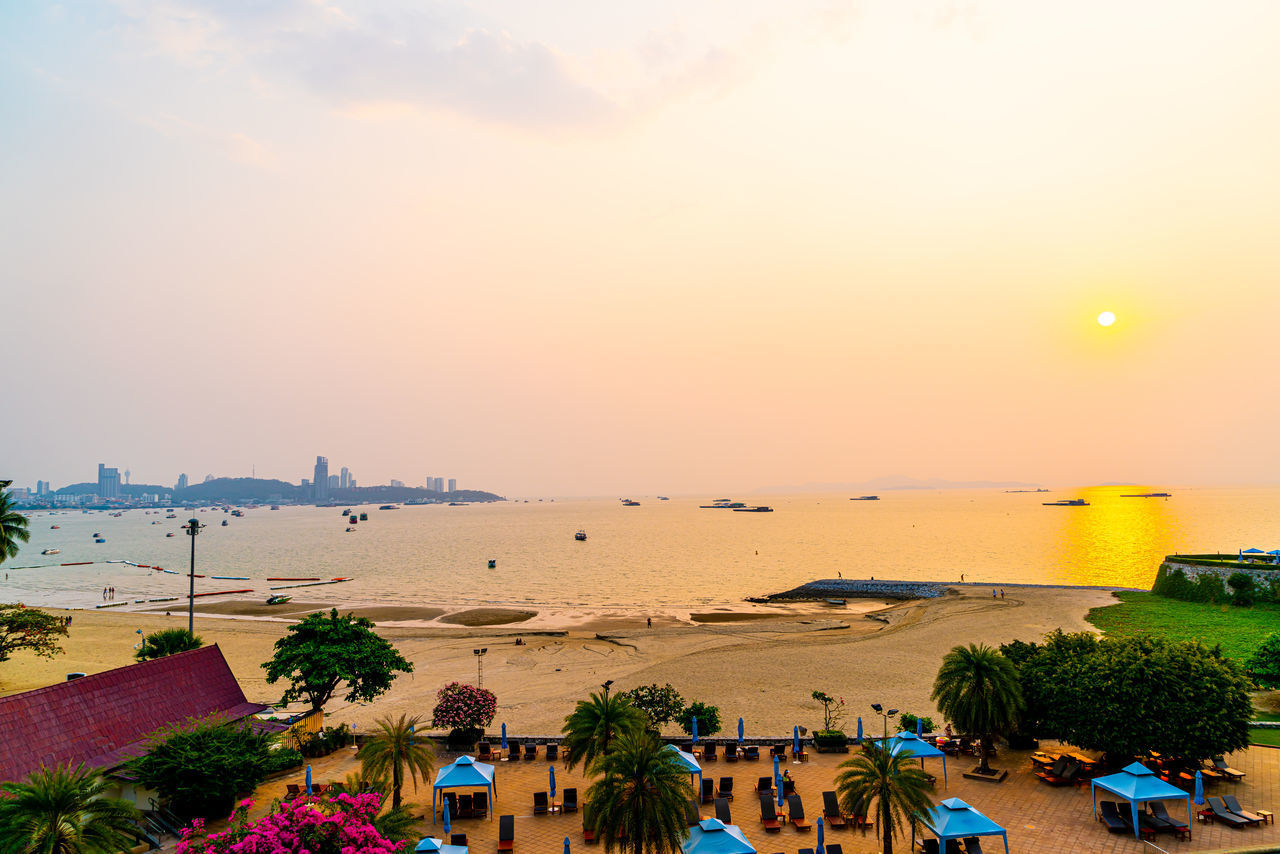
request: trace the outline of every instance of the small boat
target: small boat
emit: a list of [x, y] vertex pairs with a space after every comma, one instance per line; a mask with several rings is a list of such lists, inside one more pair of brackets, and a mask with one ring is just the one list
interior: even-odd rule
[[640, 506], [640, 502], [629, 499], [625, 499], [621, 501], [623, 506]]
[[858, 501], [873, 501], [880, 500], [878, 495], [863, 495], [865, 496], [853, 497], [849, 500]]
[[847, 605], [847, 600], [842, 598], [827, 598], [823, 600], [826, 604], [843, 607]]
[[670, 500], [668, 496], [657, 496], [658, 500], [662, 501], [666, 501]]
[[44, 555], [53, 555], [60, 554], [60, 549], [54, 548], [50, 548], [42, 551], [41, 554]]
[[351, 509], [346, 509], [342, 511], [341, 515], [346, 516], [347, 516], [351, 515], [352, 511]]
[[345, 530], [345, 532], [352, 532], [356, 530], [355, 528], [348, 526]]
[[488, 568], [492, 569], [496, 568], [496, 563], [497, 563], [496, 559], [489, 559], [488, 562]]
[[54, 524], [50, 526], [50, 529], [53, 530], [60, 529], [59, 525]]
[[386, 504], [388, 505], [382, 505], [377, 509], [382, 510], [394, 510], [399, 509], [394, 505]]
[[467, 502], [449, 502], [447, 506], [467, 506]]
[[292, 597], [283, 595], [273, 595], [268, 597], [265, 604], [270, 605], [284, 604], [290, 601]]
[[280, 505], [271, 505], [269, 510], [277, 511], [280, 509]]
[[100, 532], [94, 532], [91, 537], [97, 538], [102, 536]]
[[225, 527], [229, 525], [229, 521], [225, 519], [221, 521], [221, 526]]
[[575, 541], [584, 541], [588, 538], [585, 530], [580, 530], [574, 535]]
[[361, 512], [359, 515], [359, 521], [368, 521], [368, 516], [367, 512]]
[[168, 532], [170, 533], [166, 533], [166, 537], [173, 537], [176, 535], [172, 532]]
[[700, 509], [736, 509], [746, 507], [745, 502], [732, 502], [728, 499], [717, 499], [710, 505], [699, 505]]
[[168, 513], [165, 518], [168, 519], [175, 519], [177, 518], [176, 514], [172, 513]]
[[1171, 493], [1163, 492], [1158, 492], [1154, 493], [1135, 494], [1123, 495], [1120, 497], [1146, 498], [1161, 497], [1166, 498], [1171, 497]]
[[98, 544], [106, 543], [106, 539], [101, 537], [97, 537], [99, 538], [95, 538], [94, 542]]
[[766, 506], [755, 506], [753, 507], [737, 507], [733, 508], [734, 512], [748, 512], [757, 513], [774, 512], [773, 508]]
[[1090, 506], [1088, 502], [1081, 498], [1074, 499], [1068, 499], [1051, 502], [1042, 502], [1043, 506]]

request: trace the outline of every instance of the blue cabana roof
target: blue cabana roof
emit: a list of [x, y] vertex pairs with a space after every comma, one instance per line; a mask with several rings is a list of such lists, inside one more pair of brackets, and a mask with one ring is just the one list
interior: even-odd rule
[[1138, 805], [1145, 802], [1178, 799], [1186, 801], [1188, 814], [1188, 827], [1191, 819], [1190, 794], [1162, 780], [1150, 769], [1140, 763], [1134, 762], [1117, 773], [1091, 780], [1094, 812], [1097, 813], [1097, 792], [1099, 788], [1130, 801], [1135, 836], [1139, 835]]
[[748, 842], [737, 825], [726, 825], [716, 819], [707, 819], [700, 822], [689, 830], [689, 834], [682, 846], [683, 854], [756, 854], [756, 849]]
[[[943, 761], [944, 788], [947, 784], [946, 775], [946, 756], [944, 752], [912, 732], [903, 731], [898, 733], [889, 740], [887, 746], [890, 753], [895, 756], [902, 755], [920, 758], [923, 769], [923, 758], [941, 757]], [[884, 740], [877, 740], [875, 743], [882, 748], [886, 746]]]
[[437, 793], [442, 789], [457, 788], [476, 788], [483, 787], [489, 789], [489, 813], [492, 820], [495, 790], [494, 779], [494, 765], [478, 762], [469, 756], [462, 756], [453, 763], [438, 770], [433, 787], [433, 821]]
[[696, 774], [701, 781], [702, 775], [702, 769], [695, 756], [687, 752], [681, 750], [673, 744], [667, 744], [663, 750], [672, 751], [677, 755], [679, 764], [685, 767], [691, 775]]
[[465, 846], [456, 846], [443, 843], [443, 841], [436, 838], [429, 837], [421, 839], [413, 851], [418, 852], [438, 852], [438, 854], [467, 854], [468, 848]]
[[1244, 549], [1242, 553], [1245, 554], [1263, 554], [1267, 553], [1262, 550], [1255, 548], [1251, 548], [1247, 549]]
[[1006, 830], [959, 798], [949, 798], [920, 815], [923, 824], [941, 841], [973, 836], [1000, 835], [1004, 838], [1005, 849], [1008, 854], [1008, 842]]

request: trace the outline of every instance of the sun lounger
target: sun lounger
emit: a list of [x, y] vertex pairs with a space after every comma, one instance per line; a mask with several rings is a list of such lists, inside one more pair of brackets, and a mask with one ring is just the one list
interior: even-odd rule
[[1252, 824], [1261, 824], [1266, 820], [1261, 816], [1243, 809], [1234, 795], [1227, 794], [1222, 796], [1222, 800], [1227, 809], [1243, 818]]
[[685, 805], [686, 819], [687, 825], [691, 827], [698, 824], [702, 820], [698, 809], [698, 805], [692, 800], [686, 800]]
[[466, 847], [468, 843], [467, 834], [465, 833], [452, 833], [450, 836], [450, 845]]
[[1143, 828], [1154, 833], [1174, 833], [1178, 829], [1170, 822], [1146, 811], [1138, 811], [1139, 821]]
[[578, 800], [578, 791], [576, 787], [571, 787], [563, 790], [561, 810], [562, 813], [577, 812], [579, 807]]
[[743, 759], [749, 761], [759, 761], [759, 747], [756, 745], [746, 745], [743, 751]]
[[758, 780], [756, 792], [760, 795], [768, 795], [772, 796], [773, 792], [773, 778], [770, 776], [760, 776]]
[[457, 811], [456, 815], [459, 819], [473, 816], [473, 802], [472, 795], [468, 794], [459, 794], [457, 805]]
[[762, 795], [760, 799], [761, 807], [761, 820], [767, 832], [779, 832], [782, 826], [778, 820], [772, 797]]
[[1099, 803], [1099, 820], [1105, 824], [1111, 833], [1133, 832], [1132, 820], [1127, 816], [1121, 814], [1117, 802], [1105, 800]]
[[518, 741], [512, 740], [508, 740], [508, 759], [515, 761], [520, 759], [521, 753], [521, 745]]
[[544, 790], [533, 794], [533, 815], [543, 815], [548, 814], [549, 810], [548, 795]]
[[792, 795], [787, 799], [788, 805], [789, 819], [792, 825], [798, 830], [806, 830], [810, 829], [811, 825], [806, 817], [801, 797], [798, 795]]
[[716, 794], [717, 798], [724, 798], [728, 800], [733, 800], [733, 777], [720, 777]]
[[724, 753], [724, 758], [726, 762], [735, 762], [739, 759], [738, 748], [736, 742], [732, 742], [725, 746]]
[[704, 761], [715, 761], [717, 758], [717, 745], [713, 742], [707, 742], [703, 749], [703, 757]]
[[726, 825], [732, 824], [729, 802], [726, 798], [716, 798], [714, 803], [716, 818]]
[[824, 804], [823, 817], [827, 826], [833, 828], [846, 826], [847, 822], [845, 817], [839, 809], [838, 799], [835, 791], [824, 791], [822, 794]]
[[590, 813], [588, 807], [584, 804], [583, 811], [583, 834], [584, 842], [593, 844], [596, 840], [595, 833], [591, 828]]
[[287, 789], [286, 800], [303, 795], [302, 787], [298, 784], [287, 784]]
[[945, 854], [963, 854], [959, 840], [953, 839], [947, 839], [942, 847]]
[[1211, 797], [1207, 799], [1207, 804], [1212, 813], [1214, 820], [1221, 821], [1233, 827], [1242, 828], [1252, 823], [1250, 821], [1228, 809], [1222, 799], [1217, 797]]
[[706, 804], [714, 802], [714, 781], [711, 779], [703, 778], [701, 782], [700, 803]]
[[524, 747], [524, 760], [532, 760], [537, 758], [537, 744], [533, 742], [527, 742]]
[[832, 843], [824, 846], [826, 854], [843, 854], [842, 845], [839, 843]]
[[926, 838], [918, 841], [918, 845], [922, 854], [940, 854], [940, 846], [938, 840], [933, 838]]
[[488, 793], [483, 791], [474, 793], [472, 800], [472, 817], [484, 818], [488, 816], [489, 810]]
[[554, 743], [551, 743], [546, 746], [545, 753], [545, 758], [549, 761], [557, 761], [558, 757], [558, 745]]
[[786, 746], [776, 744], [771, 747], [771, 756], [777, 756], [783, 759], [786, 757]]
[[1245, 776], [1245, 773], [1228, 766], [1222, 757], [1215, 757], [1212, 762], [1212, 767], [1218, 772], [1234, 782], [1237, 782]]
[[795, 793], [795, 785], [794, 780], [783, 778], [783, 792], [784, 796], [789, 796]]
[[497, 847], [497, 851], [512, 851], [514, 847], [514, 815], [504, 815], [499, 818], [499, 823]]
[[810, 848], [802, 848], [798, 850], [797, 854], [814, 854], [814, 849]]
[[1163, 820], [1181, 831], [1188, 829], [1185, 823], [1174, 819], [1168, 812], [1163, 802], [1157, 801], [1150, 801], [1147, 805], [1150, 812], [1155, 816]]
[[974, 836], [975, 837], [968, 837], [963, 840], [964, 844], [964, 851], [968, 854], [982, 854], [982, 849], [980, 841], [978, 837]]
[[486, 741], [480, 741], [477, 746], [477, 759], [484, 760], [490, 760], [493, 756], [490, 743]]

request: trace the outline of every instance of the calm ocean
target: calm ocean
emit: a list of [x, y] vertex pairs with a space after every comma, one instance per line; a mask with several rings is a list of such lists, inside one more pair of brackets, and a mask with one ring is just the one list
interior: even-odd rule
[[[1003, 582], [1149, 587], [1163, 554], [1280, 547], [1280, 488], [1171, 489], [1172, 499], [1123, 498], [1126, 493], [1167, 490], [1162, 487], [1099, 487], [1048, 493], [1004, 493], [998, 490], [889, 491], [878, 501], [849, 501], [848, 495], [826, 494], [733, 498], [775, 507], [774, 514], [698, 509], [710, 499], [644, 497], [634, 508], [606, 499], [412, 507], [383, 512], [364, 506], [370, 518], [350, 534], [338, 508], [247, 509], [241, 519], [214, 510], [196, 514], [208, 526], [197, 540], [197, 573], [251, 577], [249, 582], [197, 579], [197, 592], [252, 587], [255, 597], [267, 595], [267, 576], [352, 576], [353, 582], [287, 591], [305, 601], [432, 605], [526, 605], [559, 608], [675, 608], [725, 604], [825, 577], [865, 577]], [[186, 572], [191, 542], [178, 527], [190, 513], [172, 521], [134, 509], [115, 519], [104, 512], [37, 514], [31, 520], [31, 542], [8, 564], [0, 600], [73, 607], [100, 604], [103, 586], [115, 586], [118, 601], [185, 594], [187, 578], [102, 561], [120, 558]], [[1043, 501], [1083, 496], [1089, 507], [1045, 507]], [[93, 566], [18, 569], [32, 564], [97, 560]], [[39, 554], [51, 546], [62, 550], [55, 558]], [[580, 527], [589, 535], [584, 543], [573, 539]], [[107, 543], [94, 544], [92, 533], [101, 532]]]

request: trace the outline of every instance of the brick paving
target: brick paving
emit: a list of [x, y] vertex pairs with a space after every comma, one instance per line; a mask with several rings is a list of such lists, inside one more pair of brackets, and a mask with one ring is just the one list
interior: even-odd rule
[[[940, 759], [927, 759], [924, 767], [938, 778], [934, 800], [959, 797], [1008, 829], [1010, 854], [1026, 852], [1083, 852], [1153, 854], [1157, 850], [1129, 835], [1111, 834], [1093, 817], [1090, 787], [1050, 787], [1034, 777], [1029, 751], [1002, 750], [992, 765], [1010, 772], [1004, 783], [994, 784], [964, 779], [961, 773], [976, 764], [971, 757], [947, 758], [948, 786], [943, 786]], [[471, 852], [496, 853], [497, 815], [514, 814], [516, 854], [560, 854], [566, 836], [574, 850], [583, 850], [582, 814], [533, 816], [533, 793], [548, 789], [548, 763], [542, 748], [534, 761], [496, 762], [495, 820], [463, 819], [452, 821], [453, 833], [466, 833]], [[704, 774], [708, 779], [733, 776], [736, 799], [730, 804], [733, 821], [761, 854], [790, 854], [816, 846], [816, 830], [800, 831], [788, 826], [779, 833], [767, 834], [761, 826], [759, 804], [753, 792], [758, 777], [772, 774], [772, 762], [765, 756], [756, 762], [705, 762]], [[1247, 774], [1239, 783], [1221, 782], [1208, 787], [1206, 795], [1234, 793], [1246, 810], [1267, 809], [1280, 813], [1280, 750], [1257, 747], [1227, 757], [1229, 764]], [[1208, 852], [1280, 849], [1280, 830], [1274, 825], [1237, 829], [1218, 824], [1192, 823], [1192, 841], [1178, 841], [1171, 835], [1160, 835], [1155, 841], [1160, 848], [1172, 852]], [[786, 761], [811, 822], [822, 814], [822, 791], [831, 789], [837, 766], [847, 755], [810, 753], [808, 762], [799, 765]], [[826, 843], [839, 842], [847, 854], [868, 854], [881, 850], [874, 830], [826, 829]], [[312, 762], [314, 782], [338, 780], [359, 767], [352, 748]], [[405, 789], [404, 800], [421, 805], [423, 835], [441, 836], [442, 827], [426, 820], [430, 785]], [[562, 761], [556, 764], [557, 802], [566, 787], [577, 787], [581, 803], [589, 784], [579, 768], [567, 773]], [[285, 793], [285, 783], [302, 781], [302, 774], [265, 783], [255, 794], [259, 812]], [[984, 840], [984, 852], [1002, 852], [999, 836]], [[1170, 801], [1167, 806], [1174, 817], [1183, 816], [1183, 805]], [[894, 851], [909, 851], [909, 840], [897, 838]], [[440, 754], [437, 767], [452, 761], [460, 754]], [[702, 805], [702, 815], [714, 816], [713, 804]]]

